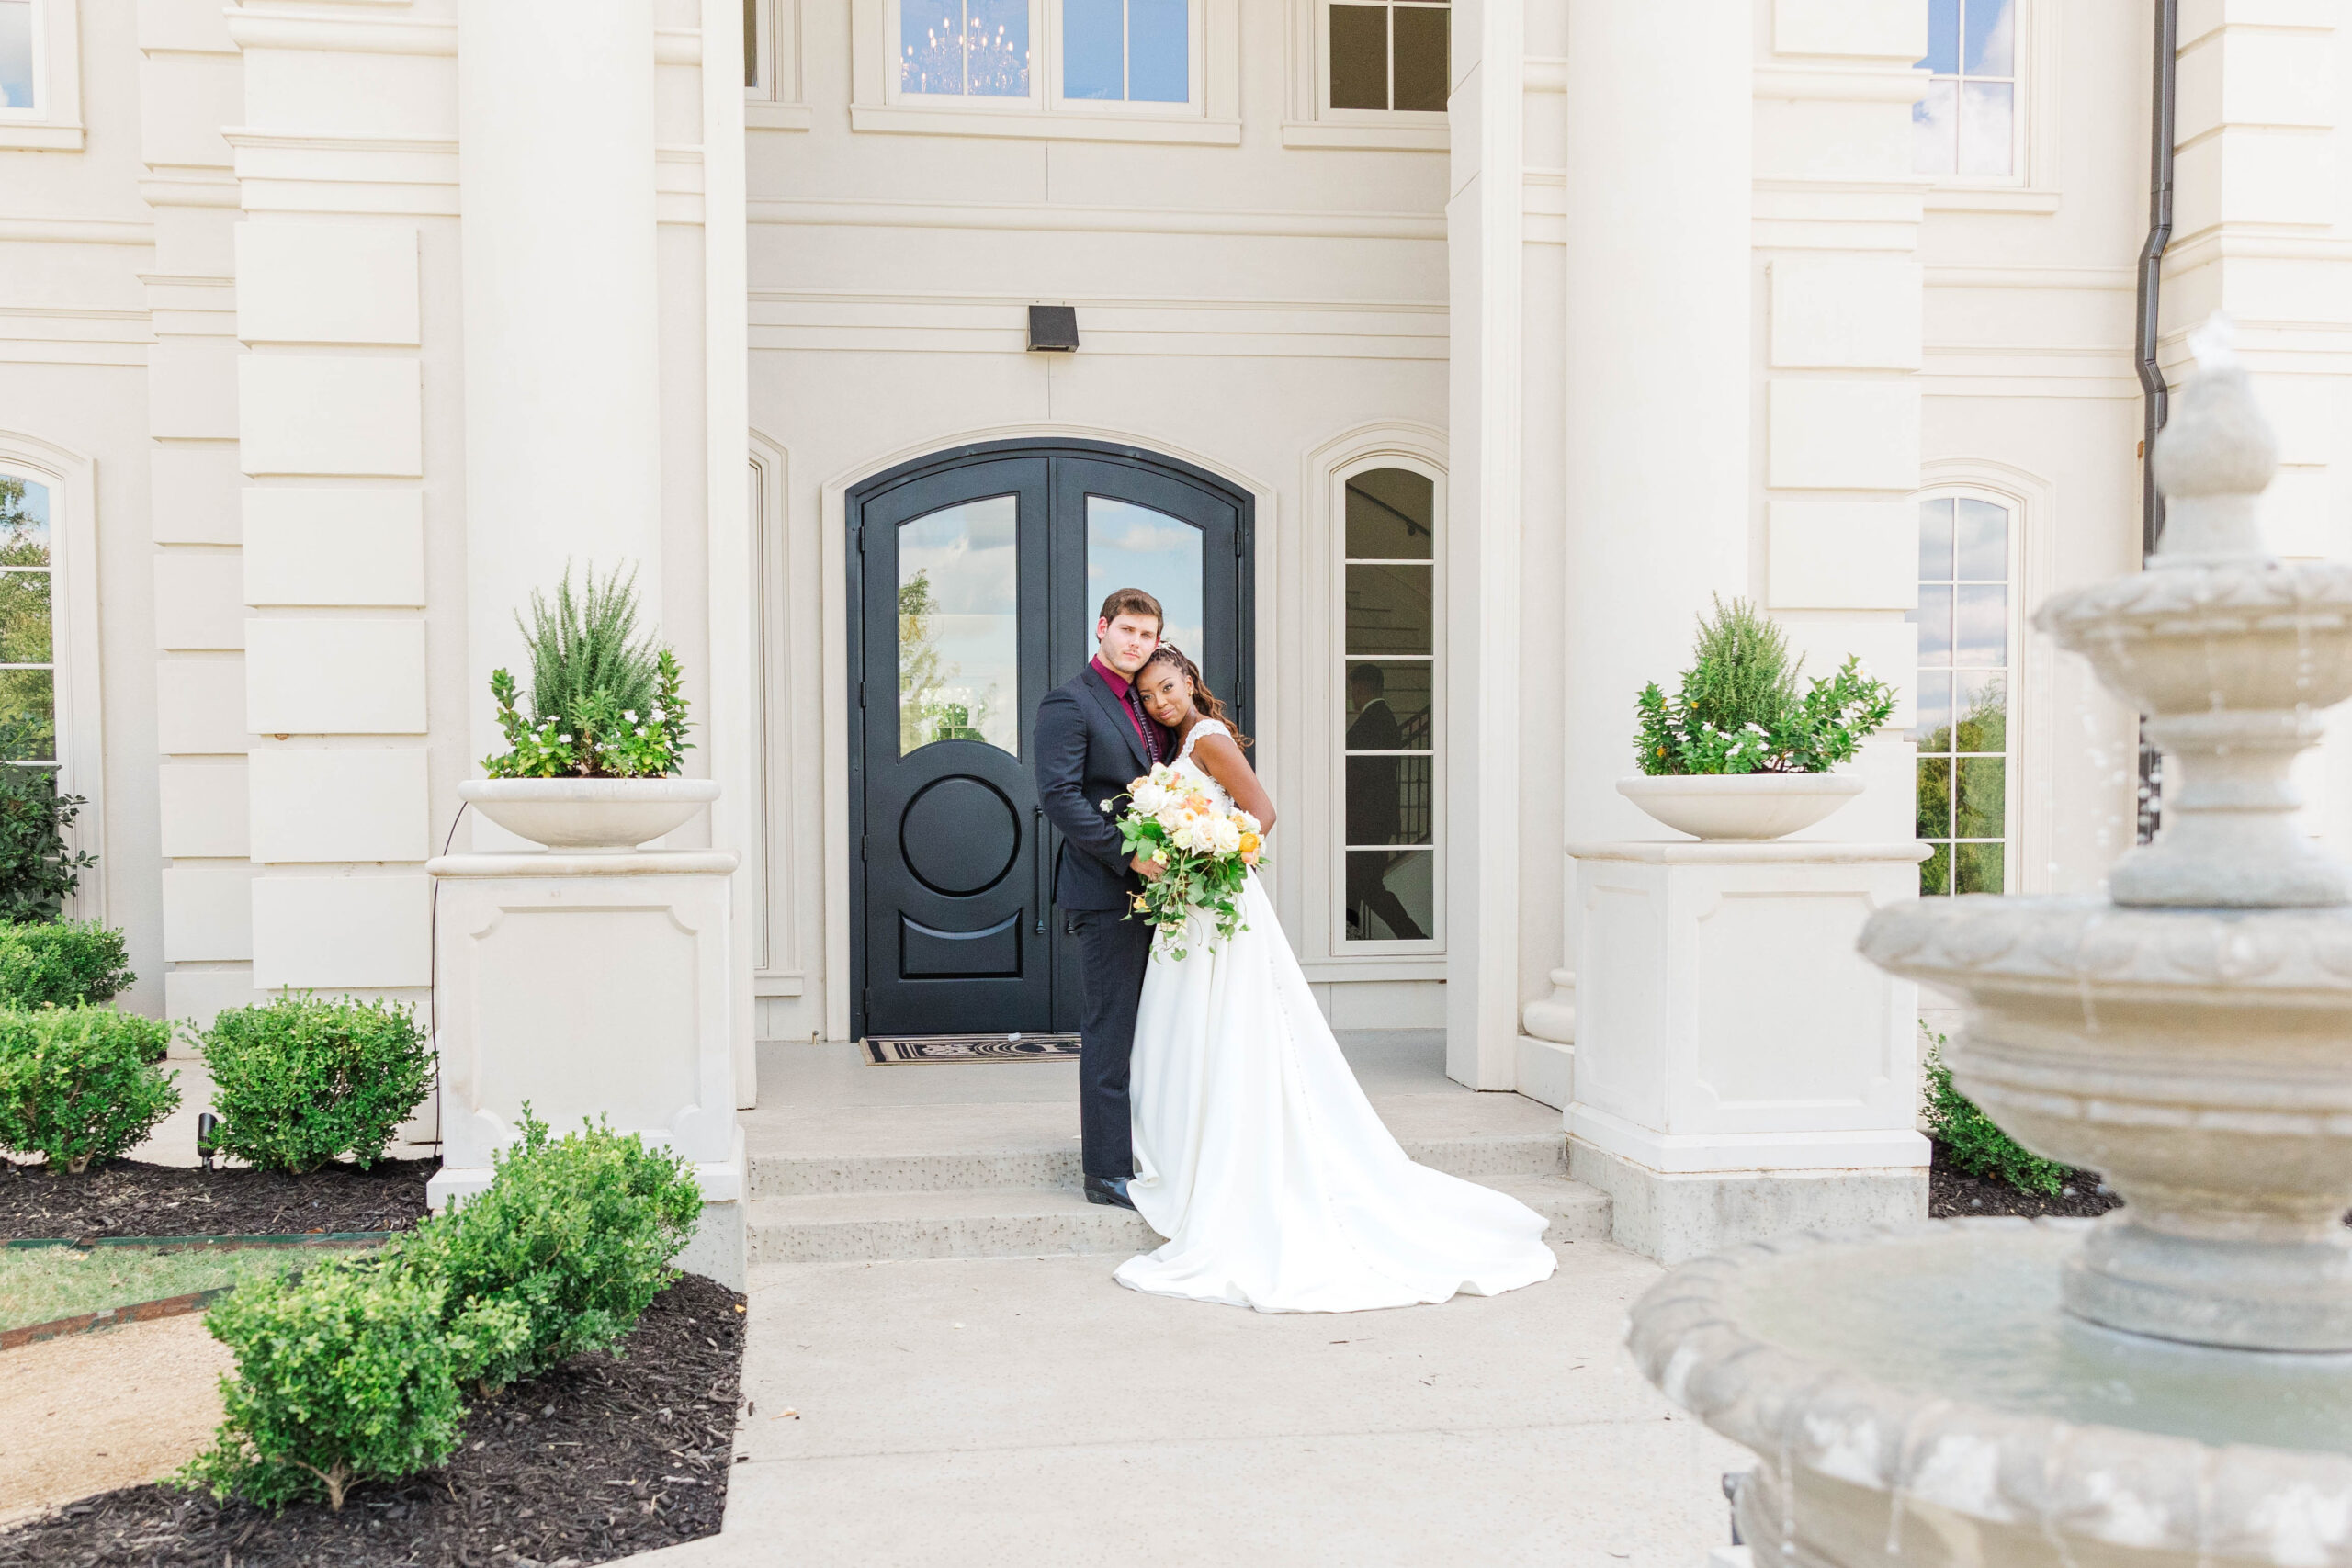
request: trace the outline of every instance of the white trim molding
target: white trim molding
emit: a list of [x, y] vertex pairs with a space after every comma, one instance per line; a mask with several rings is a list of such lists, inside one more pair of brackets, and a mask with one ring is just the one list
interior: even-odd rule
[[799, 0], [746, 0], [746, 16], [752, 23], [755, 35], [744, 40], [751, 52], [744, 93], [744, 112], [747, 130], [802, 131], [809, 130], [813, 119], [805, 97], [804, 43]]
[[83, 796], [85, 802], [67, 837], [70, 848], [102, 857], [95, 874], [85, 874], [65, 911], [73, 919], [105, 920], [107, 868], [103, 860], [106, 816], [95, 466], [91, 458], [33, 436], [0, 431], [0, 471], [35, 480], [49, 489], [51, 500], [51, 632], [59, 788], [62, 793]]

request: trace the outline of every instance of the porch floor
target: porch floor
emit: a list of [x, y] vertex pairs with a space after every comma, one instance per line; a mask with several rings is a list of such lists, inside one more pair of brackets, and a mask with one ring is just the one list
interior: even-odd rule
[[1138, 1294], [1112, 1283], [1116, 1257], [1154, 1241], [1133, 1217], [1077, 1198], [1075, 1066], [1032, 1063], [872, 1067], [850, 1046], [768, 1045], [761, 1055], [763, 1106], [743, 1117], [752, 1160], [753, 1258], [743, 1416], [722, 1535], [634, 1561], [653, 1564], [852, 1563], [1567, 1563], [1600, 1568], [1691, 1568], [1729, 1537], [1718, 1477], [1746, 1458], [1666, 1404], [1637, 1374], [1621, 1344], [1625, 1308], [1661, 1271], [1606, 1242], [1606, 1201], [1563, 1178], [1559, 1113], [1510, 1094], [1472, 1094], [1442, 1077], [1441, 1035], [1400, 1032], [1342, 1037], [1375, 1106], [1416, 1156], [1543, 1202], [1562, 1270], [1549, 1282], [1503, 1296], [1374, 1314], [1275, 1316]]

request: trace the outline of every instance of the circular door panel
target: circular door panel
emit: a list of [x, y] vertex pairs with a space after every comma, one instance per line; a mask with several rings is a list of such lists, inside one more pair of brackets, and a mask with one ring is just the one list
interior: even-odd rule
[[971, 776], [952, 776], [935, 780], [919, 791], [901, 817], [900, 847], [906, 866], [925, 887], [946, 897], [965, 897], [982, 892], [1002, 878], [1013, 864], [1020, 849], [1019, 819], [1012, 802], [992, 785]]

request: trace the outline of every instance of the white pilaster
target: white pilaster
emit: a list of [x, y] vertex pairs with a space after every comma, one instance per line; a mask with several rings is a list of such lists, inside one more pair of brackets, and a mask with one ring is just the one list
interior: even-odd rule
[[458, 9], [458, 105], [463, 285], [469, 746], [473, 757], [494, 750], [497, 735], [486, 683], [493, 667], [517, 665], [521, 641], [514, 615], [571, 563], [635, 567], [644, 604], [657, 614], [662, 604], [654, 25], [651, 0], [462, 0]]
[[1457, 16], [1452, 186], [1447, 220], [1452, 266], [1451, 479], [1447, 554], [1449, 745], [1454, 755], [1477, 760], [1451, 775], [1446, 826], [1447, 1073], [1481, 1090], [1514, 1088], [1519, 858], [1525, 852], [1519, 824], [1520, 650], [1518, 635], [1522, 302], [1524, 0], [1478, 0]]
[[[1693, 620], [1713, 595], [1747, 592], [1751, 518], [1751, 272], [1753, 18], [1749, 8], [1629, 0], [1568, 0], [1565, 63], [1565, 581], [1561, 588], [1566, 659], [1557, 699], [1566, 737], [1564, 837], [1568, 840], [1634, 837], [1646, 819], [1614, 792], [1614, 780], [1631, 771], [1634, 698], [1647, 680], [1670, 681], [1686, 656]], [[1527, 1009], [1521, 1056], [1557, 1096], [1566, 1075], [1557, 1059], [1576, 1032], [1575, 974], [1566, 967], [1553, 974], [1554, 993]], [[1571, 897], [1564, 912], [1565, 947], [1573, 953], [1580, 918]]]

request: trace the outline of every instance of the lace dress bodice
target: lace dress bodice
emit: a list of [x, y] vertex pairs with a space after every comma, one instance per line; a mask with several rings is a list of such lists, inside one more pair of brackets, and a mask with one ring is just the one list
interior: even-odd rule
[[1220, 783], [1193, 757], [1193, 749], [1204, 734], [1230, 735], [1230, 729], [1219, 720], [1204, 716], [1198, 719], [1186, 736], [1184, 742], [1172, 765], [1189, 773], [1205, 785], [1210, 797], [1220, 810], [1229, 811], [1235, 807], [1229, 794]]

